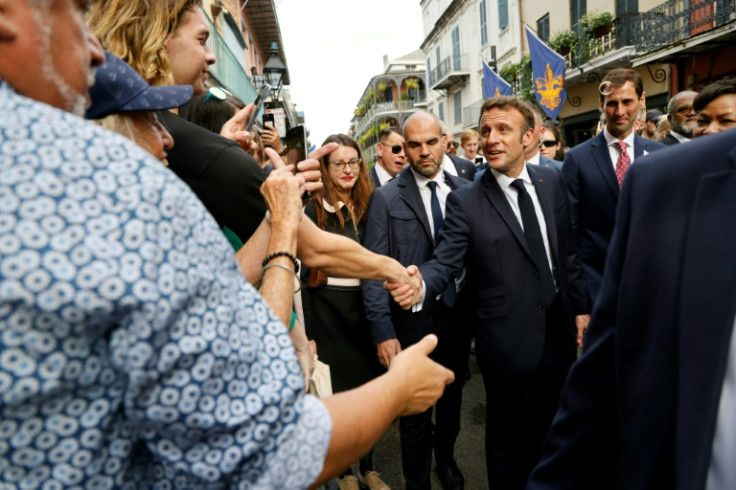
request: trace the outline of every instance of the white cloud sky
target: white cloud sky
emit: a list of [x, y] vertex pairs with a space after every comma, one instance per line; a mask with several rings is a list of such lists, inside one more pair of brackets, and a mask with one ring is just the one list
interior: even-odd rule
[[290, 91], [298, 111], [304, 111], [311, 143], [318, 146], [332, 133], [348, 133], [355, 108], [369, 80], [383, 71], [383, 54], [393, 59], [418, 49], [423, 41], [420, 0], [374, 0], [370, 2], [358, 2], [354, 0], [275, 0], [291, 81]]

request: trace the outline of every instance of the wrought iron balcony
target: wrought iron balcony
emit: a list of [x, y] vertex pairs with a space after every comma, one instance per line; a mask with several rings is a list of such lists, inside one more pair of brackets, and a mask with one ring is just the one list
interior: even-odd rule
[[429, 73], [429, 87], [434, 90], [448, 89], [455, 84], [464, 85], [470, 76], [470, 72], [468, 69], [468, 63], [464, 54], [457, 57], [447, 57], [436, 67]]
[[736, 0], [670, 0], [648, 11], [621, 15], [614, 20], [613, 30], [601, 38], [591, 39], [582, 38], [578, 42], [574, 51], [566, 56], [568, 68], [581, 65], [603, 55], [625, 47], [634, 47], [637, 57], [686, 40], [694, 36], [736, 21]]
[[426, 96], [422, 92], [420, 100], [398, 100], [390, 102], [384, 102], [378, 103], [369, 108], [363, 116], [355, 122], [356, 134], [360, 135], [366, 131], [376, 120], [384, 116], [388, 116], [394, 114], [399, 114], [403, 112], [414, 112], [420, 107], [426, 106]]

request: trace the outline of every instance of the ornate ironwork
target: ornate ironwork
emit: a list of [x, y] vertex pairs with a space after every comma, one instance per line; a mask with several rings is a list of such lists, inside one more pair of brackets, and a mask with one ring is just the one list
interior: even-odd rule
[[646, 67], [648, 71], [650, 76], [654, 82], [660, 83], [665, 81], [667, 76], [667, 72], [661, 68], [657, 68], [653, 74], [649, 64], [647, 64]]
[[[591, 39], [582, 35], [576, 46], [568, 66], [578, 66], [590, 60], [614, 50], [630, 46], [636, 47], [636, 54], [640, 56], [669, 45], [679, 43], [696, 35], [734, 21], [736, 17], [736, 0], [703, 0], [696, 2], [689, 0], [669, 0], [645, 12], [622, 14], [614, 20], [613, 30], [601, 38]], [[666, 75], [655, 72], [651, 77], [656, 81], [663, 81]]]
[[572, 97], [567, 99], [571, 106], [575, 107], [579, 107], [581, 105], [582, 101], [581, 97], [576, 95]]

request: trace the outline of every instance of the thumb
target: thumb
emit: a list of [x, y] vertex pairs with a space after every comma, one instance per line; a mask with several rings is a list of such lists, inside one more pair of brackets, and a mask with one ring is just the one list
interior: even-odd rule
[[438, 343], [438, 337], [434, 334], [428, 334], [419, 341], [416, 345], [418, 351], [425, 355], [429, 355], [436, 347]]
[[415, 265], [411, 265], [406, 268], [407, 272], [410, 276], [414, 276], [419, 270], [417, 266]]

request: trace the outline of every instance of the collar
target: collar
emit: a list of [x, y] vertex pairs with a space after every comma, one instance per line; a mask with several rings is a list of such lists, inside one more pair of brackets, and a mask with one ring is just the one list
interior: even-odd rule
[[442, 166], [442, 170], [454, 176], [458, 176], [456, 167], [452, 159], [448, 154], [444, 154], [441, 165]]
[[377, 160], [374, 167], [379, 180], [382, 186], [384, 184], [393, 178]]
[[[529, 164], [540, 165], [541, 161], [541, 154], [538, 150], [535, 155], [530, 158], [526, 163]], [[525, 166], [525, 170], [526, 172], [526, 168]]]
[[681, 143], [683, 143], [691, 141], [691, 139], [684, 136], [680, 134], [673, 130], [670, 130], [670, 134], [677, 140]]
[[531, 179], [528, 173], [527, 167], [527, 163], [525, 163], [521, 172], [519, 176], [513, 178], [501, 173], [494, 169], [489, 167], [494, 177], [501, 188], [505, 189], [510, 186], [512, 182], [518, 179], [522, 179], [525, 184], [531, 185], [532, 183]]
[[[326, 201], [323, 197], [322, 202], [323, 209], [327, 210], [326, 211], [334, 214], [336, 211], [334, 207], [327, 201]], [[338, 201], [338, 205], [339, 209], [342, 209], [345, 205], [342, 201]]]
[[415, 179], [416, 183], [420, 190], [422, 190], [427, 187], [427, 185], [430, 181], [434, 181], [438, 183], [438, 186], [447, 185], [445, 181], [445, 175], [443, 170], [437, 173], [433, 179], [430, 179], [418, 173], [412, 168], [409, 168]]
[[[603, 134], [608, 146], [614, 146], [619, 140], [608, 132], [607, 129], [604, 129]], [[627, 146], [628, 149], [633, 149], [634, 145], [635, 133], [633, 130], [627, 137], [622, 140]]]

